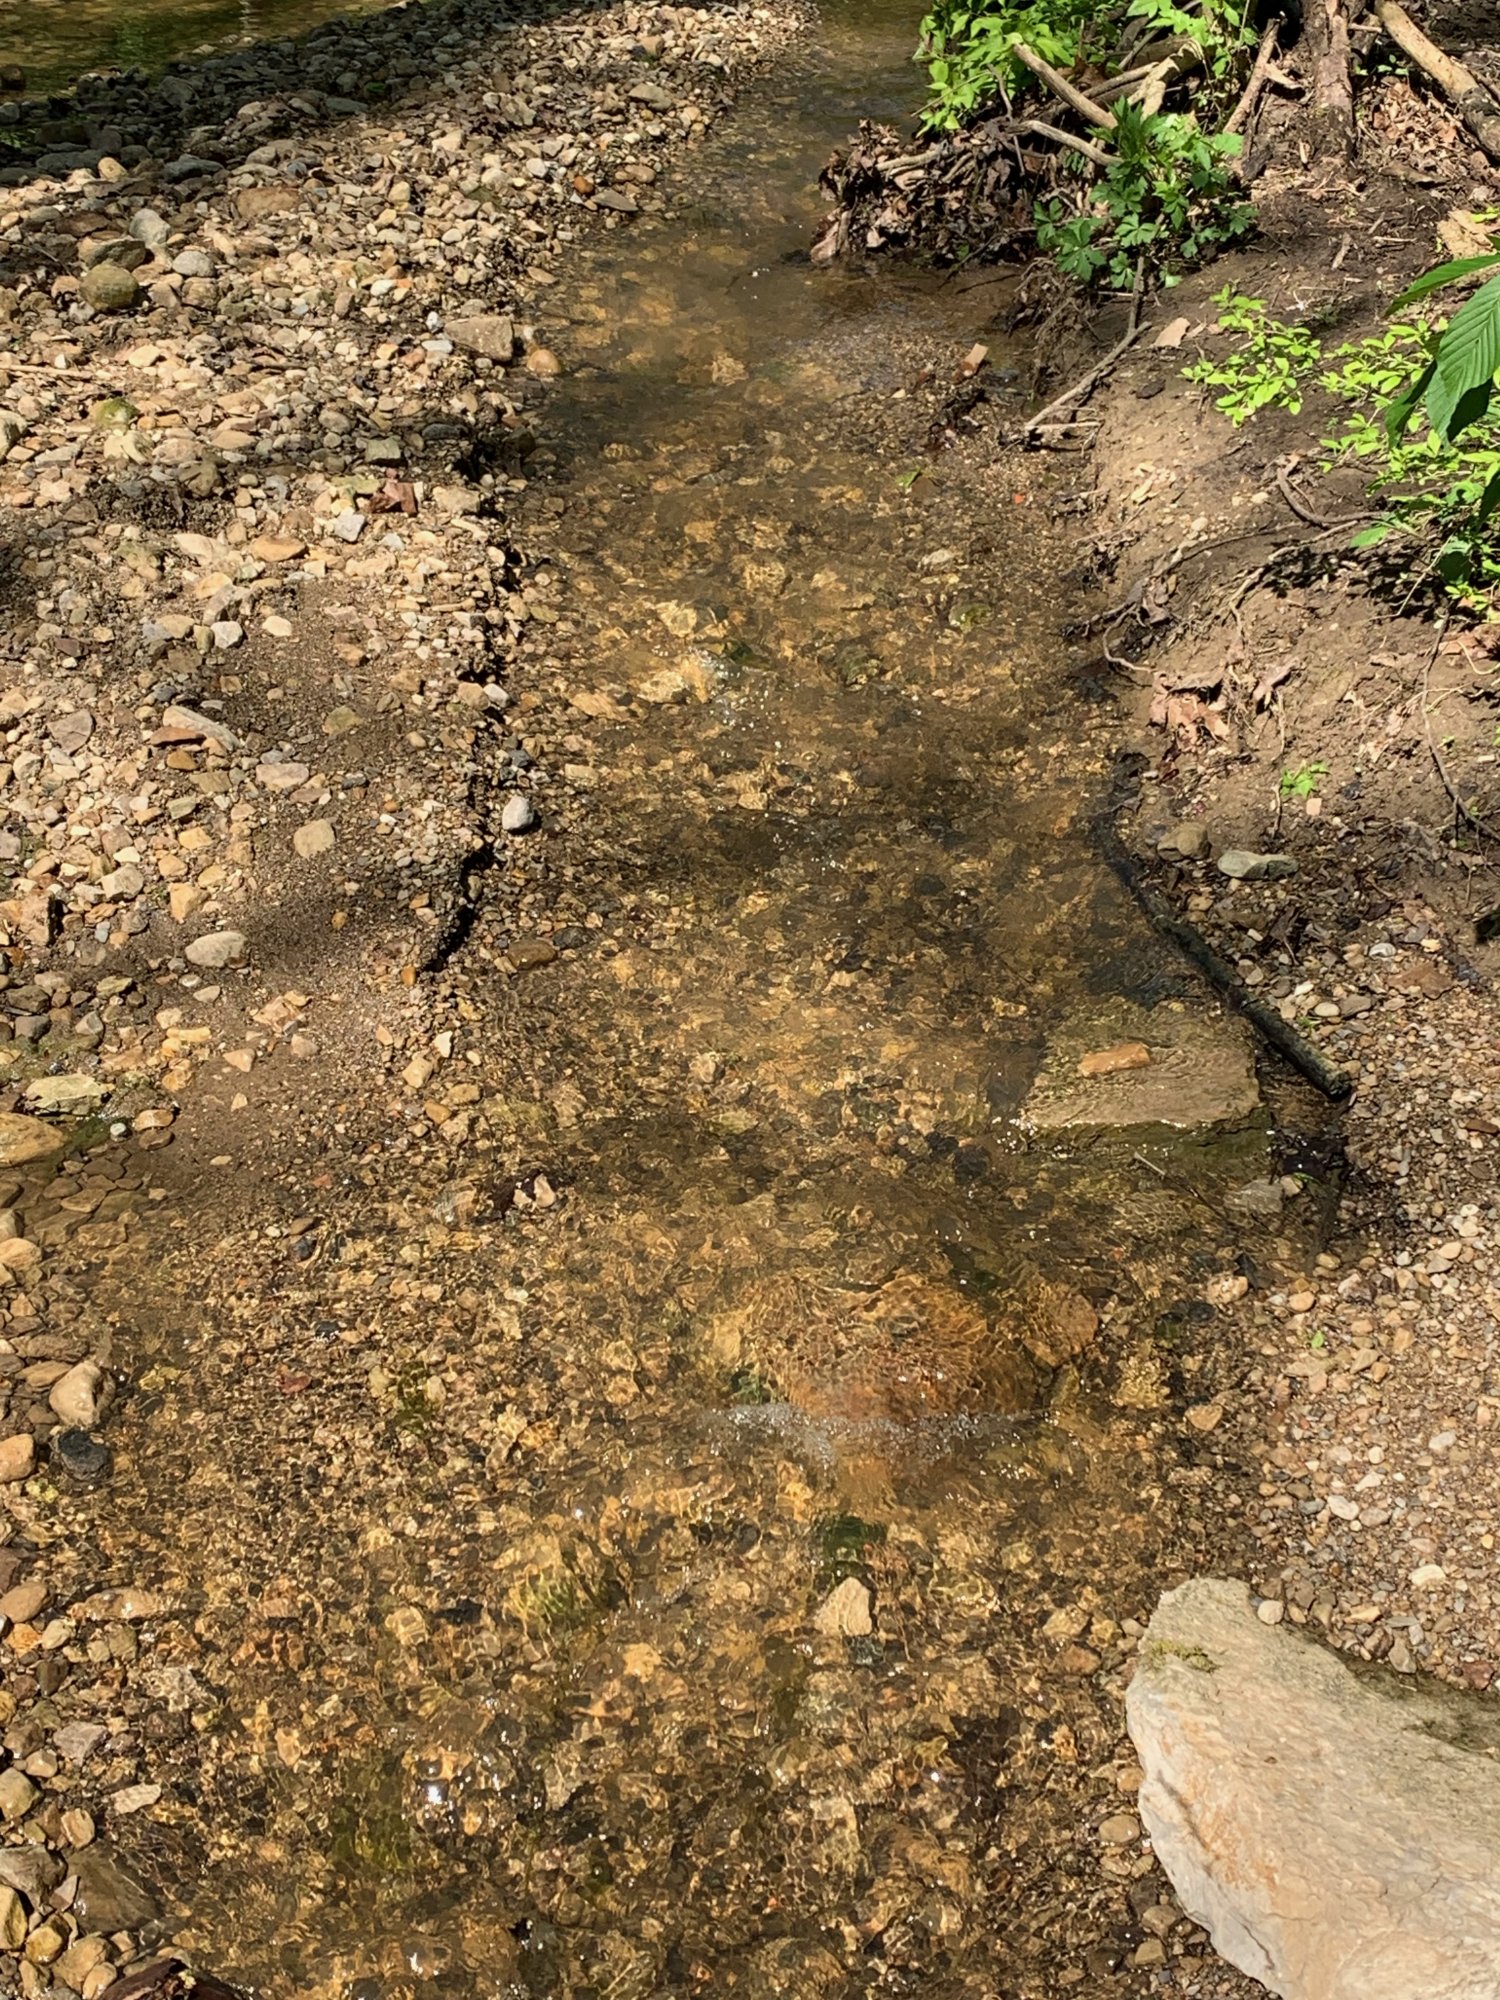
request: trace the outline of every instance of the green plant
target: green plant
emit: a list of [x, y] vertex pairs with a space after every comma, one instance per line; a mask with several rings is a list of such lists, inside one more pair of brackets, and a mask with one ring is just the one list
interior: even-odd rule
[[1004, 92], [1014, 96], [1035, 83], [1012, 53], [1019, 40], [1056, 67], [1068, 69], [1079, 59], [1084, 28], [1097, 11], [1081, 0], [940, 0], [922, 23], [918, 59], [928, 71], [929, 99], [924, 115], [927, 128], [934, 131], [953, 131], [969, 123]]
[[1301, 411], [1303, 386], [1322, 359], [1321, 341], [1307, 329], [1270, 318], [1263, 301], [1225, 288], [1213, 300], [1220, 309], [1219, 331], [1241, 335], [1241, 345], [1218, 362], [1205, 357], [1183, 369], [1185, 378], [1203, 387], [1222, 390], [1214, 403], [1237, 427], [1262, 409], [1279, 408], [1295, 413]]
[[[1393, 440], [1409, 424], [1419, 402], [1424, 404], [1430, 427], [1449, 441], [1486, 418], [1500, 361], [1500, 276], [1481, 285], [1429, 342], [1426, 363], [1405, 394], [1392, 408], [1389, 419]], [[1398, 311], [1450, 285], [1500, 265], [1499, 245], [1488, 253], [1443, 263], [1425, 273], [1394, 300], [1393, 309]]]
[[1325, 762], [1318, 761], [1293, 769], [1284, 770], [1280, 780], [1280, 794], [1283, 800], [1295, 799], [1305, 800], [1317, 793], [1322, 779], [1327, 775], [1329, 768]]
[[1414, 320], [1392, 325], [1381, 334], [1334, 350], [1320, 384], [1342, 409], [1339, 423], [1323, 441], [1326, 465], [1360, 463], [1368, 471], [1370, 496], [1379, 503], [1379, 518], [1353, 536], [1354, 546], [1367, 551], [1382, 545], [1413, 582], [1434, 575], [1447, 593], [1472, 608], [1485, 608], [1500, 585], [1500, 558], [1490, 521], [1500, 497], [1500, 422], [1485, 408], [1450, 424], [1436, 423], [1422, 401], [1434, 350], [1446, 330]]
[[1217, 111], [1223, 92], [1214, 87], [1232, 82], [1241, 52], [1254, 45], [1256, 35], [1247, 0], [1205, 0], [1190, 9], [1170, 0], [1134, 0], [1113, 12], [1080, 0], [938, 0], [921, 25], [918, 60], [927, 70], [930, 97], [924, 115], [928, 130], [952, 131], [973, 122], [1004, 95], [1012, 99], [1037, 93], [1037, 80], [1013, 53], [1019, 41], [1056, 68], [1069, 71], [1086, 55], [1103, 69], [1111, 66], [1111, 52], [1127, 28], [1145, 24], [1136, 44], [1183, 36], [1201, 51], [1208, 89], [1203, 111]]
[[1104, 276], [1119, 290], [1131, 285], [1138, 261], [1153, 272], [1173, 261], [1196, 264], [1250, 228], [1254, 213], [1236, 190], [1225, 165], [1242, 147], [1237, 135], [1203, 133], [1192, 118], [1176, 113], [1148, 115], [1122, 101], [1116, 104], [1115, 153], [1090, 191], [1086, 208], [1072, 213], [1062, 199], [1036, 205], [1037, 246], [1082, 285]]
[[[1201, 51], [1209, 88], [1199, 107], [1200, 118], [1219, 107], [1225, 93], [1221, 87], [1235, 84], [1241, 55], [1255, 46], [1258, 37], [1249, 0], [1237, 5], [1231, 0], [1211, 0], [1199, 7], [1182, 7], [1173, 0], [1130, 0], [1128, 20], [1147, 23], [1149, 40], [1183, 38]], [[1221, 107], [1226, 114], [1230, 106], [1225, 100]]]
[[[1352, 537], [1357, 550], [1383, 549], [1390, 569], [1412, 587], [1430, 578], [1459, 603], [1486, 610], [1500, 586], [1500, 554], [1491, 531], [1491, 518], [1500, 499], [1500, 415], [1490, 415], [1487, 391], [1464, 408], [1439, 401], [1435, 420], [1427, 395], [1448, 328], [1418, 315], [1402, 319], [1371, 336], [1327, 351], [1314, 333], [1268, 316], [1262, 302], [1225, 291], [1218, 295], [1221, 330], [1240, 334], [1241, 346], [1221, 361], [1200, 360], [1183, 371], [1189, 380], [1223, 391], [1216, 403], [1237, 424], [1268, 406], [1297, 411], [1313, 378], [1335, 408], [1323, 445], [1323, 469], [1356, 464], [1363, 470], [1378, 517]], [[1443, 281], [1442, 270], [1429, 274], [1428, 292]]]

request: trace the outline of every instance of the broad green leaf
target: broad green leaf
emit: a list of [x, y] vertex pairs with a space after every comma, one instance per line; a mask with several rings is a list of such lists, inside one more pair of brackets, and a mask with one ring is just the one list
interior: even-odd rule
[[1384, 540], [1391, 531], [1392, 525], [1389, 521], [1382, 521], [1362, 529], [1351, 538], [1351, 547], [1362, 550], [1373, 546]]
[[1433, 291], [1479, 271], [1500, 264], [1500, 247], [1491, 252], [1464, 259], [1453, 260], [1432, 268], [1422, 275], [1392, 301], [1392, 310], [1399, 309], [1428, 295]]
[[[1393, 446], [1400, 442], [1409, 427], [1412, 418], [1427, 393], [1435, 372], [1433, 364], [1430, 360], [1421, 373], [1403, 394], [1389, 405], [1385, 413], [1384, 422], [1388, 442]], [[1330, 387], [1329, 380], [1325, 378], [1323, 387]]]
[[1462, 386], [1445, 379], [1441, 371], [1441, 356], [1439, 352], [1429, 381], [1426, 396], [1426, 407], [1429, 423], [1434, 434], [1452, 443], [1462, 431], [1481, 420], [1488, 411], [1493, 384], [1490, 379]]
[[[1435, 352], [1436, 378], [1444, 384], [1453, 407], [1446, 425], [1438, 426], [1450, 439], [1454, 435], [1453, 418], [1462, 397], [1480, 385], [1492, 382], [1500, 363], [1500, 277], [1488, 280], [1459, 310], [1440, 337]], [[1432, 394], [1429, 390], [1429, 411], [1432, 406]]]

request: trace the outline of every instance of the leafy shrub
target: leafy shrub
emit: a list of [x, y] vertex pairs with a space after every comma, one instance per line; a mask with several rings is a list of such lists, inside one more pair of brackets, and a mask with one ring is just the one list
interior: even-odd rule
[[1012, 0], [940, 0], [922, 24], [918, 59], [927, 69], [930, 94], [924, 120], [930, 131], [957, 131], [993, 105], [1001, 91], [1014, 98], [1036, 81], [1013, 55], [1014, 44], [1021, 40], [1057, 69], [1069, 69], [1079, 58], [1083, 31], [1096, 11], [1081, 0], [1024, 0], [1024, 4], [1012, 4]]
[[1182, 370], [1186, 379], [1204, 387], [1222, 390], [1214, 404], [1237, 427], [1262, 409], [1279, 408], [1300, 413], [1304, 384], [1322, 361], [1321, 341], [1307, 329], [1270, 318], [1263, 301], [1223, 288], [1213, 300], [1220, 309], [1219, 330], [1241, 336], [1241, 345], [1221, 360], [1201, 359]]
[[[1479, 343], [1459, 345], [1449, 378], [1433, 393], [1439, 360], [1458, 318], [1446, 323], [1412, 315], [1362, 340], [1328, 350], [1310, 330], [1271, 318], [1261, 301], [1226, 292], [1218, 294], [1221, 330], [1240, 334], [1241, 346], [1221, 361], [1198, 361], [1182, 371], [1190, 380], [1224, 391], [1216, 403], [1237, 424], [1266, 407], [1300, 410], [1304, 389], [1313, 379], [1335, 406], [1323, 444], [1323, 468], [1361, 466], [1379, 517], [1352, 538], [1358, 549], [1383, 548], [1410, 587], [1431, 579], [1467, 608], [1489, 611], [1500, 591], [1500, 550], [1492, 520], [1500, 499], [1500, 414], [1489, 411], [1490, 376], [1467, 384], [1457, 370], [1483, 365], [1487, 349]], [[1407, 302], [1437, 288], [1430, 285], [1402, 295]]]
[[1002, 93], [1013, 100], [1037, 92], [1039, 83], [1012, 53], [1019, 40], [1056, 68], [1067, 72], [1086, 56], [1103, 68], [1111, 67], [1111, 53], [1128, 30], [1140, 46], [1168, 37], [1187, 36], [1204, 52], [1204, 74], [1211, 85], [1231, 83], [1239, 52], [1253, 46], [1256, 38], [1248, 0], [1206, 0], [1191, 10], [1171, 0], [1134, 0], [1110, 11], [1086, 4], [1086, 0], [938, 0], [922, 24], [918, 58], [927, 71], [930, 94], [924, 118], [930, 131], [954, 131], [992, 109]]
[[1130, 285], [1138, 257], [1153, 272], [1176, 262], [1193, 265], [1249, 230], [1254, 212], [1235, 190], [1224, 164], [1242, 147], [1238, 135], [1204, 134], [1191, 118], [1178, 114], [1145, 115], [1123, 102], [1117, 104], [1116, 156], [1091, 189], [1088, 207], [1072, 214], [1061, 198], [1036, 205], [1037, 248], [1053, 257], [1062, 271], [1084, 285], [1103, 275], [1120, 290]]

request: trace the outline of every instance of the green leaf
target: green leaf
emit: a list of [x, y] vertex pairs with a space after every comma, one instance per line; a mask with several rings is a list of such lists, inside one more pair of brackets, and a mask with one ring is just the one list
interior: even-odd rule
[[1356, 549], [1365, 549], [1376, 545], [1387, 537], [1393, 525], [1390, 521], [1380, 521], [1357, 532], [1351, 539], [1350, 546]]
[[[1468, 392], [1492, 381], [1500, 364], [1500, 277], [1487, 281], [1459, 310], [1440, 337], [1435, 351], [1436, 379], [1443, 383], [1451, 406], [1446, 425], [1433, 424], [1451, 439], [1454, 434], [1453, 424], [1461, 401]], [[1429, 390], [1429, 413], [1434, 399]]]
[[1500, 263], [1500, 247], [1493, 251], [1472, 257], [1449, 261], [1431, 269], [1422, 275], [1392, 301], [1392, 310], [1402, 308], [1457, 280]]
[[1477, 525], [1482, 526], [1488, 522], [1497, 505], [1500, 505], [1500, 471], [1496, 471], [1490, 478], [1484, 489], [1477, 506], [1475, 516]]
[[[1435, 365], [1431, 360], [1403, 394], [1390, 404], [1385, 413], [1384, 424], [1388, 442], [1394, 447], [1405, 436], [1413, 416], [1427, 394], [1435, 373]], [[1324, 387], [1331, 386], [1325, 380]]]
[[1434, 434], [1452, 443], [1462, 431], [1481, 421], [1487, 413], [1494, 384], [1487, 380], [1469, 386], [1454, 394], [1453, 385], [1445, 382], [1440, 372], [1435, 372], [1429, 384], [1427, 395], [1427, 414]]

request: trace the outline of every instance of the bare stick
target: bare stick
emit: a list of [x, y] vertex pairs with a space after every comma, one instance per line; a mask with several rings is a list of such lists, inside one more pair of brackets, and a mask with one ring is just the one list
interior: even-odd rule
[[1168, 88], [1203, 62], [1203, 52], [1196, 43], [1189, 41], [1151, 68], [1142, 82], [1129, 93], [1131, 100], [1147, 116], [1153, 116], [1160, 112]]
[[1295, 516], [1313, 527], [1326, 530], [1333, 525], [1328, 519], [1313, 512], [1295, 493], [1290, 482], [1290, 476], [1300, 461], [1295, 456], [1275, 468], [1275, 482], [1282, 497]]
[[1101, 169], [1111, 165], [1116, 157], [1089, 141], [1040, 120], [1031, 119], [1024, 122], [1019, 129], [1023, 132], [1042, 137], [1060, 146], [1077, 152]]
[[1225, 123], [1223, 130], [1230, 134], [1238, 133], [1246, 127], [1253, 115], [1273, 64], [1277, 48], [1279, 23], [1272, 21], [1263, 34], [1252, 71], [1242, 94]]
[[1091, 99], [1024, 43], [1017, 41], [1012, 48], [1013, 55], [1049, 86], [1057, 97], [1091, 123], [1106, 131], [1114, 130], [1117, 122], [1114, 114]]
[[1138, 260], [1132, 294], [1130, 323], [1125, 334], [1105, 356], [1077, 382], [1029, 420], [1023, 427], [1023, 435], [1031, 435], [1050, 426], [1062, 411], [1088, 394], [1092, 389], [1137, 339], [1141, 330], [1141, 311], [1144, 289], [1144, 260]]
[[1500, 160], [1500, 110], [1470, 70], [1431, 43], [1396, 0], [1376, 0], [1375, 15], [1392, 41], [1447, 97], [1472, 136], [1491, 159]]

